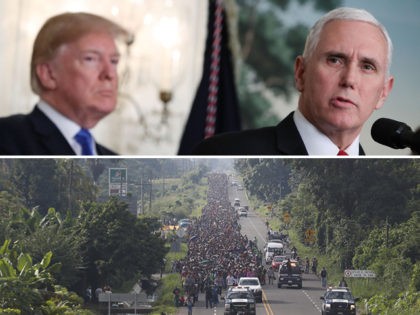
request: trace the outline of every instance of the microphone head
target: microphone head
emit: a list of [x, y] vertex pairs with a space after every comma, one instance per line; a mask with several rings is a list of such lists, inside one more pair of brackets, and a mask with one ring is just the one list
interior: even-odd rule
[[394, 120], [386, 118], [381, 118], [376, 120], [371, 129], [371, 135], [374, 140], [379, 143], [396, 149], [402, 149], [406, 148], [409, 144], [408, 138], [412, 135], [412, 131], [410, 127], [404, 123]]

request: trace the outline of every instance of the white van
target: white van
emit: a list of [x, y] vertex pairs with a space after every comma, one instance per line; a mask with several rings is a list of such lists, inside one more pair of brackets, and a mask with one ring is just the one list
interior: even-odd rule
[[279, 242], [269, 242], [265, 245], [264, 250], [264, 256], [266, 264], [272, 263], [271, 262], [274, 256], [283, 254], [284, 248], [283, 244]]

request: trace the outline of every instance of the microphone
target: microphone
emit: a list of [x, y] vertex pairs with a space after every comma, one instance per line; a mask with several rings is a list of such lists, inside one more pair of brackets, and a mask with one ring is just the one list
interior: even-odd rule
[[371, 132], [372, 138], [377, 142], [395, 149], [403, 149], [408, 147], [416, 154], [420, 154], [420, 129], [415, 132], [405, 123], [390, 119], [386, 118], [380, 118], [372, 125]]

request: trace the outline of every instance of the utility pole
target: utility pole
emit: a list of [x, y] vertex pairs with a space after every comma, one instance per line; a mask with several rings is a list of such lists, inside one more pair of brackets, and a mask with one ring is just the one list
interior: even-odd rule
[[140, 196], [141, 212], [144, 216], [145, 212], [145, 210], [144, 206], [145, 202], [144, 197], [145, 192], [144, 190], [144, 186], [148, 186], [149, 188], [149, 211], [153, 210], [152, 209], [152, 182], [150, 178], [145, 182], [143, 180], [143, 176], [141, 177], [140, 188]]
[[166, 177], [162, 176], [162, 191], [163, 191], [162, 195], [165, 195], [165, 178]]
[[143, 215], [144, 215], [144, 211], [143, 196], [143, 176], [141, 177], [140, 190], [141, 206], [141, 210]]
[[149, 211], [151, 214], [152, 210], [152, 190], [153, 186], [152, 185], [152, 181], [149, 177], [149, 184], [148, 184], [150, 189], [149, 194]]

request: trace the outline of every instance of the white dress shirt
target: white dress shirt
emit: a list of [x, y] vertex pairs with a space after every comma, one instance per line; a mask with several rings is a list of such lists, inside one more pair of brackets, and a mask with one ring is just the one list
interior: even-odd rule
[[[297, 128], [306, 148], [308, 155], [322, 155], [337, 156], [339, 149], [326, 135], [321, 132], [305, 118], [301, 112], [297, 109], [294, 113], [293, 118]], [[360, 136], [357, 137], [350, 146], [345, 149], [346, 153], [350, 156], [359, 156], [359, 140]]]
[[[53, 122], [60, 131], [66, 140], [73, 150], [77, 155], [82, 155], [82, 149], [79, 143], [75, 140], [74, 136], [78, 133], [81, 127], [73, 121], [68, 118], [60, 113], [47, 103], [41, 99], [37, 105], [40, 110]], [[92, 135], [92, 145], [94, 155], [97, 155], [95, 142]]]

